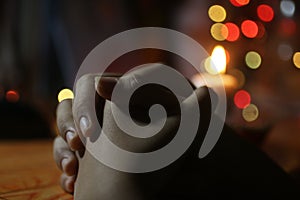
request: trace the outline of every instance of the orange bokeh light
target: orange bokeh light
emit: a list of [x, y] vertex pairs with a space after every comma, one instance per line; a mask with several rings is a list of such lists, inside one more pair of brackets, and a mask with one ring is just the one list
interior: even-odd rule
[[241, 26], [241, 30], [244, 35], [249, 38], [255, 38], [257, 36], [258, 32], [258, 26], [254, 21], [250, 20], [246, 20], [242, 22]]
[[237, 7], [245, 6], [245, 5], [249, 4], [250, 0], [230, 0], [231, 4]]

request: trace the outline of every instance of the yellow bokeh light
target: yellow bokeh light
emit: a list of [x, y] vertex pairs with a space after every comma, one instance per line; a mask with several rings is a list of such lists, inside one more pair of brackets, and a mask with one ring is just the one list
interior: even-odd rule
[[65, 88], [67, 89], [63, 89], [59, 92], [58, 97], [58, 101], [60, 102], [66, 99], [72, 99], [74, 98], [74, 94], [73, 94], [72, 90]]
[[229, 74], [236, 78], [237, 82], [237, 89], [242, 88], [244, 85], [246, 80], [245, 76], [243, 72], [237, 69], [233, 69], [235, 68], [228, 70], [228, 74]]
[[225, 24], [220, 23], [217, 23], [213, 24], [210, 31], [213, 38], [218, 41], [224, 41], [228, 36], [228, 29]]
[[259, 111], [256, 105], [252, 104], [249, 104], [247, 107], [242, 110], [242, 115], [245, 121], [246, 120], [247, 122], [251, 122], [254, 121], [258, 118], [259, 114]]
[[261, 63], [262, 62], [261, 57], [258, 53], [254, 51], [251, 51], [247, 53], [245, 57], [245, 61], [248, 67], [252, 69], [258, 69], [256, 68], [260, 67]]
[[210, 19], [215, 22], [221, 22], [225, 20], [226, 18], [226, 11], [222, 6], [218, 5], [214, 5], [209, 8], [208, 13]]
[[293, 57], [293, 62], [296, 67], [300, 69], [300, 52], [296, 52]]

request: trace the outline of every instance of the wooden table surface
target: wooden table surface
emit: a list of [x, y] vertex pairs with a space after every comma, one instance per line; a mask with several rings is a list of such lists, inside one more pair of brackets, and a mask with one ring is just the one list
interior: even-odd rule
[[74, 198], [69, 194], [65, 193], [59, 186], [59, 180], [60, 172], [56, 166], [52, 154], [52, 140], [36, 141], [32, 141], [0, 141], [0, 199], [17, 200], [71, 200]]

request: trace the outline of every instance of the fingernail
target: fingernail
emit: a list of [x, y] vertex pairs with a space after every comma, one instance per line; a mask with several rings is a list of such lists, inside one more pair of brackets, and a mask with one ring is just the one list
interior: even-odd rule
[[63, 158], [61, 162], [61, 166], [63, 171], [67, 170], [66, 169], [67, 164], [69, 163], [69, 159], [67, 158]]
[[80, 128], [82, 133], [85, 137], [89, 137], [88, 136], [87, 130], [89, 126], [89, 122], [87, 118], [85, 117], [81, 117], [80, 120]]
[[71, 191], [72, 193], [74, 189], [73, 185], [73, 181], [71, 179], [67, 179], [69, 180], [66, 180], [65, 185], [66, 190], [71, 193]]
[[66, 139], [69, 144], [71, 140], [75, 137], [75, 133], [71, 131], [68, 131], [66, 134]]

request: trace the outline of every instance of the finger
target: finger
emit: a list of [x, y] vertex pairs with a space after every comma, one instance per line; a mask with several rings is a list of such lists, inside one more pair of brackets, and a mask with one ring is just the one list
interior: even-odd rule
[[[79, 79], [76, 84], [75, 98], [74, 99], [72, 110], [75, 123], [75, 125], [79, 126], [77, 130], [85, 137], [90, 137], [100, 132], [99, 128], [98, 123], [96, 111], [96, 107], [95, 96], [96, 98], [95, 80], [96, 74], [86, 74]], [[105, 100], [100, 98], [98, 101], [102, 102]]]
[[65, 191], [69, 193], [73, 193], [74, 192], [74, 188], [75, 180], [76, 179], [75, 176], [69, 176], [64, 173], [63, 173], [60, 178], [60, 182], [61, 186]]
[[67, 142], [69, 146], [73, 151], [78, 150], [83, 148], [83, 145], [76, 130], [73, 118], [72, 109], [72, 100], [70, 99], [66, 99], [59, 103], [58, 107], [57, 108], [57, 124], [60, 136]]
[[66, 142], [59, 136], [55, 138], [54, 143], [54, 150], [53, 148], [54, 159], [56, 163], [60, 170], [61, 170], [67, 175], [71, 176], [76, 174], [77, 172], [78, 165], [78, 161], [74, 153], [69, 148]]
[[[173, 93], [167, 88], [161, 85], [155, 84], [149, 84], [143, 85], [144, 80], [148, 80], [156, 74], [160, 72], [161, 68], [161, 64], [152, 64], [145, 67], [140, 68], [129, 73], [121, 77], [117, 76], [111, 76], [101, 77], [97, 86], [97, 91], [99, 95], [106, 99], [111, 100], [111, 99], [114, 89], [117, 83], [118, 85], [124, 93], [132, 91], [136, 87], [141, 85], [134, 93], [130, 101], [130, 106], [132, 106], [136, 109], [148, 110], [151, 105], [155, 104], [159, 104], [166, 108], [167, 111], [175, 110], [173, 109], [178, 107], [178, 101]], [[120, 104], [124, 103], [121, 98], [112, 100], [116, 104]]]

